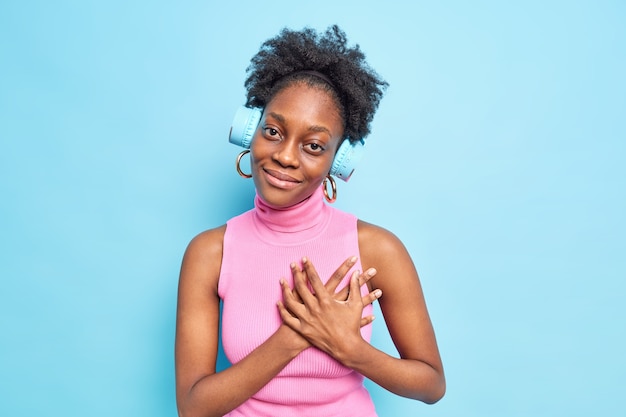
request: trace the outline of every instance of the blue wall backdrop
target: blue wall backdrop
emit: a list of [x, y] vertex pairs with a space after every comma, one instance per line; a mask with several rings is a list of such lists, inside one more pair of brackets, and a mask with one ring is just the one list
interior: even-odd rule
[[[226, 141], [234, 109], [244, 101], [244, 70], [261, 43], [285, 26], [323, 28], [337, 22], [366, 53], [371, 64], [391, 85], [375, 119], [367, 155], [349, 184], [340, 183], [337, 206], [393, 231], [406, 243], [420, 272], [447, 372], [448, 394], [432, 406], [397, 397], [369, 383], [381, 416], [623, 416], [626, 387], [625, 303], [626, 235], [626, 3], [619, 1], [318, 1], [313, 4], [288, 1], [201, 2], [129, 1], [6, 1], [0, 7], [0, 416], [175, 416], [173, 346], [178, 268], [186, 245], [193, 236], [250, 207], [254, 188], [233, 170], [237, 149]], [[395, 352], [380, 319], [373, 343], [390, 352]]]

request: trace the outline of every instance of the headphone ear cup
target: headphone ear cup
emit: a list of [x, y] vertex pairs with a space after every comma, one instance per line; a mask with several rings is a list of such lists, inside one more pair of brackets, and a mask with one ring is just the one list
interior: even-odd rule
[[352, 142], [347, 139], [344, 139], [339, 148], [335, 156], [330, 172], [330, 174], [336, 176], [346, 182], [349, 180], [354, 170], [356, 165], [360, 160], [364, 152], [365, 143], [363, 139]]
[[237, 110], [232, 123], [229, 136], [229, 142], [247, 149], [250, 148], [250, 144], [260, 120], [262, 112], [257, 108], [249, 108], [241, 105]]

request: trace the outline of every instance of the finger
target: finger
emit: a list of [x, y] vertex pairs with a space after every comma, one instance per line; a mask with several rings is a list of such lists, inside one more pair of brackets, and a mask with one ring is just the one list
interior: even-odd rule
[[382, 290], [378, 289], [375, 290], [362, 297], [362, 303], [364, 306], [370, 304], [371, 304], [382, 296]]
[[377, 271], [375, 268], [369, 268], [365, 273], [360, 275], [359, 278], [359, 286], [361, 286], [367, 283], [368, 282], [376, 275]]
[[375, 318], [376, 317], [372, 315], [361, 318], [360, 327], [363, 327], [373, 322]]
[[292, 291], [294, 298], [298, 303], [303, 304], [303, 302], [298, 292], [296, 291]]
[[[335, 297], [334, 298], [339, 301], [346, 301], [350, 292], [350, 281], [347, 285], [342, 288], [339, 292], [335, 293]], [[360, 270], [359, 272], [358, 270], [353, 272], [351, 277], [350, 280], [351, 280], [356, 277], [358, 278], [360, 274]]]
[[283, 299], [286, 299], [295, 298], [295, 294], [293, 290], [292, 290], [284, 279], [280, 279], [279, 283], [281, 287], [281, 291], [283, 296]]
[[299, 319], [293, 316], [285, 306], [282, 302], [278, 301], [277, 305], [281, 319], [286, 325], [294, 330], [298, 331], [300, 324]]
[[303, 268], [306, 274], [309, 283], [310, 283], [313, 290], [318, 299], [325, 297], [328, 293], [314, 267], [312, 263], [308, 258], [304, 257], [302, 260]]
[[355, 273], [353, 274], [350, 280], [349, 287], [349, 292], [347, 300], [349, 302], [353, 302], [357, 300], [359, 296], [360, 298], [359, 280]]
[[280, 283], [282, 291], [285, 309], [286, 307], [292, 315], [297, 315], [302, 313], [300, 309], [304, 308], [299, 298], [295, 292], [289, 287], [285, 280], [281, 279]]
[[[300, 303], [304, 303], [303, 302], [298, 293], [298, 292], [293, 290], [287, 286], [287, 287], [290, 291], [296, 301]], [[292, 275], [294, 275], [294, 271], [296, 267], [295, 263], [292, 263], [290, 267], [291, 267], [292, 271]], [[281, 287], [285, 285], [287, 285], [285, 281], [284, 283], [284, 279], [281, 279]], [[295, 279], [294, 281], [294, 287], [295, 285]]]
[[[358, 281], [360, 287], [370, 281], [371, 278], [375, 276], [377, 272], [375, 268], [369, 268], [365, 273], [359, 274]], [[349, 291], [349, 285], [341, 289], [336, 295], [335, 299], [342, 301], [344, 301], [347, 299]]]
[[311, 291], [307, 284], [308, 278], [306, 271], [300, 269], [295, 262], [291, 262], [290, 267], [292, 272], [294, 283], [294, 288], [301, 302], [308, 307], [314, 304], [316, 301], [315, 297]]
[[340, 267], [336, 270], [327, 282], [325, 286], [329, 293], [335, 293], [336, 289], [348, 272], [355, 264], [357, 260], [357, 256], [352, 256], [344, 261]]

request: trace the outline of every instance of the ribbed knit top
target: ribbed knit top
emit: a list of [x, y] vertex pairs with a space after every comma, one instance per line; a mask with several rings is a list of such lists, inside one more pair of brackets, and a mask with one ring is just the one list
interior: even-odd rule
[[[350, 256], [359, 256], [356, 217], [324, 204], [323, 189], [319, 188], [310, 198], [294, 206], [284, 209], [273, 208], [256, 195], [254, 208], [228, 221], [224, 239], [222, 266], [218, 287], [219, 296], [223, 300], [222, 323], [222, 342], [226, 355], [232, 364], [241, 360], [273, 334], [282, 323], [275, 303], [282, 298], [279, 282], [281, 278], [294, 285], [289, 266], [291, 262], [299, 262], [305, 256], [310, 259], [322, 280], [326, 282], [337, 268]], [[302, 352], [271, 381], [255, 395], [228, 415], [232, 417], [247, 416], [297, 417], [304, 416], [376, 416], [372, 400], [363, 385], [363, 377], [313, 346]], [[360, 329], [363, 336], [369, 342], [371, 335], [371, 324]], [[349, 272], [339, 288], [347, 284], [352, 271]], [[371, 305], [364, 309], [364, 315], [370, 315], [372, 309]], [[362, 286], [361, 292], [366, 295], [368, 287]], [[352, 269], [361, 269], [360, 260]]]

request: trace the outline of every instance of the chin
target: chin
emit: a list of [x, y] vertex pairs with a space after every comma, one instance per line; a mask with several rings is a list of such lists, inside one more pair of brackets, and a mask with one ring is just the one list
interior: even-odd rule
[[257, 192], [262, 199], [269, 205], [276, 208], [286, 208], [292, 206], [301, 202], [310, 196], [310, 193], [295, 192], [292, 190], [284, 190], [268, 187], [263, 189], [257, 187]]

